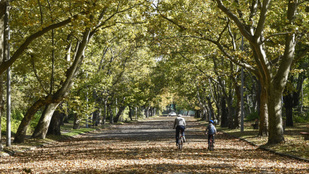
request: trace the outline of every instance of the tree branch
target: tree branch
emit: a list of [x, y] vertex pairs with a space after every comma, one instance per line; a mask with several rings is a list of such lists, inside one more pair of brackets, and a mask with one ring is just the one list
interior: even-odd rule
[[[29, 36], [20, 47], [19, 47], [8, 61], [4, 62], [0, 65], [0, 75], [12, 65], [22, 54], [27, 48], [30, 44], [33, 41], [37, 38], [43, 35], [49, 31], [66, 25], [72, 21], [72, 18], [67, 19], [61, 22], [54, 24], [51, 25], [46, 27], [39, 31]], [[75, 18], [77, 16], [76, 14], [73, 18]]]
[[269, 5], [271, 0], [263, 0], [262, 6], [261, 9], [260, 16], [257, 27], [255, 33], [254, 38], [255, 36], [255, 39], [259, 38], [261, 36], [264, 29], [265, 22], [266, 18], [266, 14], [268, 10]]
[[229, 18], [235, 22], [243, 36], [248, 40], [251, 42], [253, 41], [253, 38], [249, 31], [247, 30], [245, 24], [242, 23], [239, 19], [239, 18], [223, 5], [222, 0], [216, 0], [218, 5], [218, 8], [226, 14]]
[[161, 14], [160, 15], [161, 17], [167, 20], [180, 28], [180, 29], [184, 30], [188, 29], [187, 28], [181, 25], [180, 25], [176, 22]]
[[43, 83], [42, 85], [42, 81], [37, 73], [35, 66], [35, 62], [33, 57], [35, 56], [31, 55], [30, 54], [31, 58], [31, 62], [33, 70], [34, 73], [38, 81], [42, 88], [45, 92], [47, 95], [48, 93], [49, 92], [45, 89]]

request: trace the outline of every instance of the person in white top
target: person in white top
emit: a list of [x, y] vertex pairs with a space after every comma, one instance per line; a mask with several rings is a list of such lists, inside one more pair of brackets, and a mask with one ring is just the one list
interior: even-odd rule
[[185, 134], [184, 134], [186, 126], [186, 122], [184, 118], [179, 114], [178, 114], [174, 122], [174, 127], [172, 128], [176, 129], [176, 145], [178, 145], [179, 133], [180, 130], [182, 133], [182, 135], [184, 139], [185, 142], [186, 138], [185, 140]]

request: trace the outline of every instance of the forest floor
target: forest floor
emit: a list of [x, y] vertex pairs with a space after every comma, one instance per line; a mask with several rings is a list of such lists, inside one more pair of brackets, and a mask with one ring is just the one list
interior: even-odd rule
[[0, 173], [133, 173], [231, 173], [309, 173], [309, 162], [285, 156], [280, 155], [261, 149], [257, 146], [224, 133], [220, 132], [216, 135], [215, 150], [211, 152], [207, 150], [206, 136], [204, 135], [205, 125], [192, 117], [185, 117], [187, 122], [186, 137], [187, 141], [184, 145], [183, 150], [178, 150], [175, 144], [175, 129], [172, 130], [174, 117], [162, 117], [154, 117], [136, 122], [116, 125], [112, 125], [107, 128], [97, 130], [60, 141], [54, 141], [35, 148], [20, 152], [16, 151], [13, 156], [0, 157]]

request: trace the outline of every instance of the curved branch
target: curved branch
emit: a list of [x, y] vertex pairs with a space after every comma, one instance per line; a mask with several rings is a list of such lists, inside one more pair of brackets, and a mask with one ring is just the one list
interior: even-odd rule
[[12, 65], [22, 54], [27, 48], [30, 44], [33, 41], [37, 38], [38, 38], [43, 35], [49, 31], [66, 25], [72, 21], [72, 19], [76, 17], [77, 15], [72, 18], [69, 18], [61, 22], [54, 24], [51, 25], [46, 27], [39, 31], [29, 36], [20, 47], [19, 47], [8, 61], [4, 62], [0, 65], [0, 75]]
[[216, 45], [220, 50], [229, 60], [237, 65], [241, 66], [249, 70], [250, 71], [254, 72], [252, 73], [257, 73], [255, 68], [248, 64], [240, 61], [237, 61], [233, 56], [228, 53], [220, 43], [212, 39], [203, 37], [191, 36], [190, 37], [199, 39], [203, 40], [208, 41]]

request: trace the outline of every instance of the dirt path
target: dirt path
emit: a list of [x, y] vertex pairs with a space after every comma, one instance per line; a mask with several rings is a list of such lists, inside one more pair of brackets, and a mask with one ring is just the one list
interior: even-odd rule
[[73, 140], [63, 142], [59, 142], [10, 157], [0, 158], [0, 173], [21, 173], [22, 171], [36, 173], [209, 173], [207, 172], [216, 173], [309, 173], [309, 163], [304, 162], [285, 157], [280, 156], [260, 150], [244, 142], [229, 137], [219, 133], [216, 137], [215, 151], [209, 152], [207, 149], [206, 138], [203, 133], [204, 127], [197, 122], [191, 117], [186, 117], [188, 124], [186, 131], [187, 142], [182, 151], [177, 150], [175, 143], [174, 132], [172, 128], [174, 117], [157, 117], [134, 124], [114, 125], [111, 129], [98, 131], [80, 136]]

